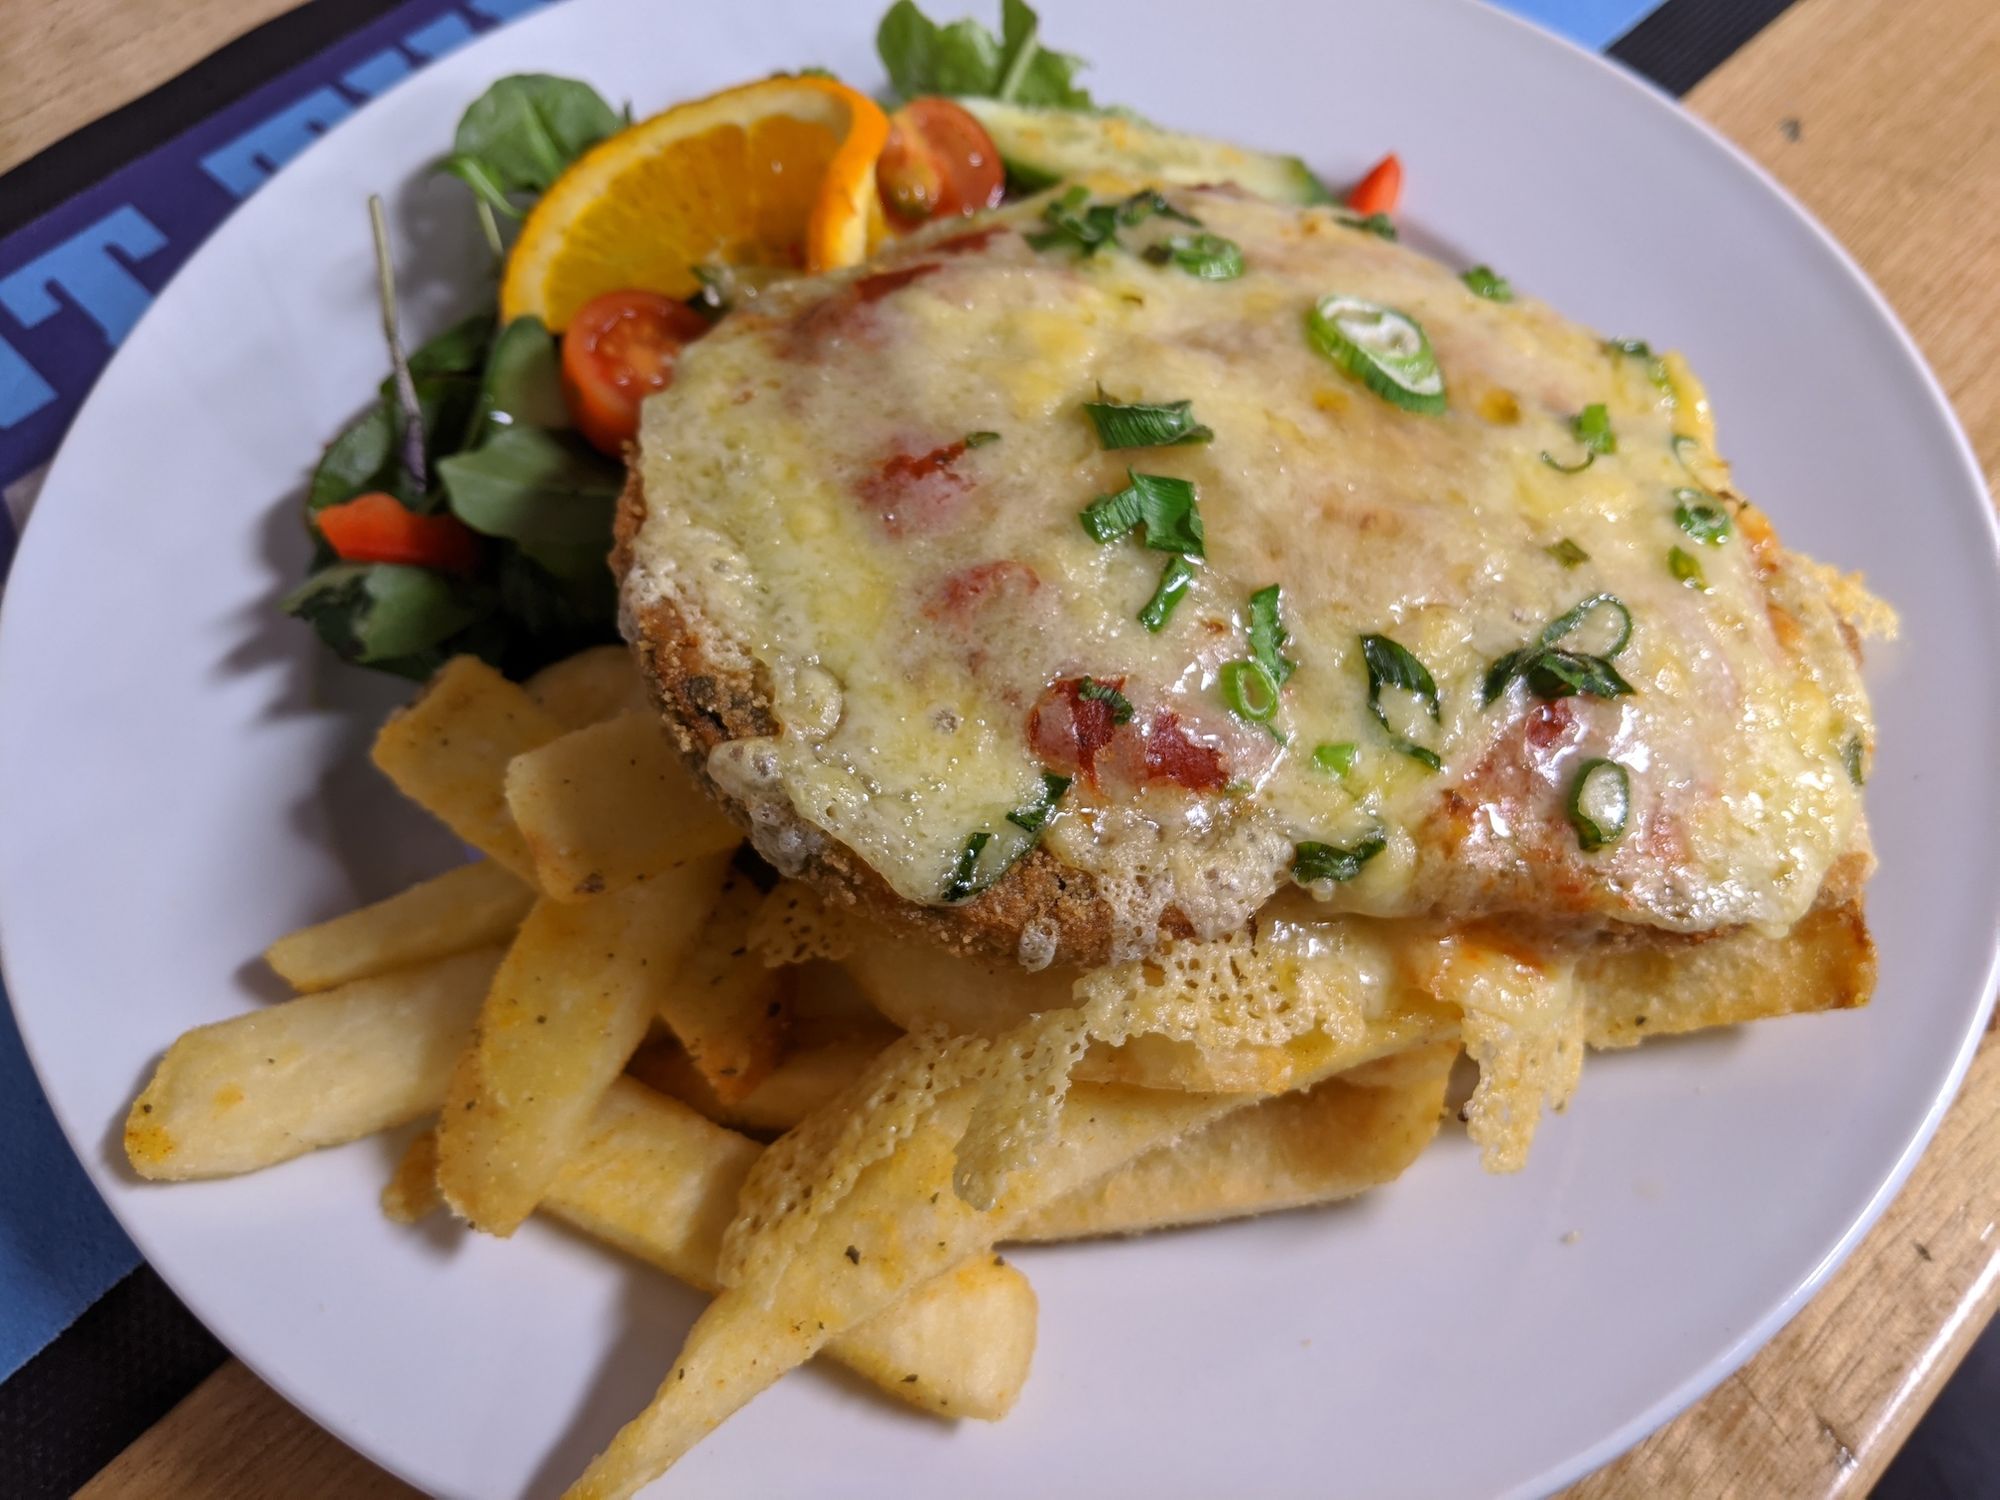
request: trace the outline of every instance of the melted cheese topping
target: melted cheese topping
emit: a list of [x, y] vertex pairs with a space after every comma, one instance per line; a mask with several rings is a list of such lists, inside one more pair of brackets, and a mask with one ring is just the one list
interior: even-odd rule
[[[673, 388], [646, 405], [641, 460], [648, 510], [627, 584], [630, 604], [668, 594], [725, 661], [767, 683], [783, 732], [719, 749], [710, 770], [731, 793], [848, 846], [912, 902], [940, 901], [967, 840], [1041, 797], [1053, 684], [1117, 683], [1132, 716], [1071, 787], [1042, 837], [1059, 861], [1096, 874], [1118, 913], [1125, 952], [1149, 947], [1160, 912], [1172, 903], [1205, 935], [1234, 929], [1288, 878], [1296, 842], [1386, 843], [1353, 880], [1315, 890], [1338, 907], [1381, 915], [1523, 912], [1701, 931], [1746, 922], [1779, 929], [1809, 909], [1835, 859], [1866, 848], [1860, 799], [1843, 759], [1873, 728], [1825, 578], [1780, 550], [1713, 455], [1705, 396], [1683, 365], [1622, 355], [1540, 303], [1482, 301], [1443, 266], [1334, 219], [1219, 191], [1176, 190], [1175, 203], [1242, 247], [1245, 275], [1211, 282], [1137, 252], [1183, 226], [1156, 219], [1095, 256], [1029, 246], [1039, 203], [988, 216], [995, 233], [904, 245], [872, 269], [778, 288], [688, 351]], [[1384, 303], [1419, 321], [1434, 347], [1450, 403], [1441, 416], [1399, 410], [1335, 366], [1306, 339], [1305, 313], [1328, 292]], [[1539, 700], [1518, 680], [1491, 706], [1481, 701], [1487, 669], [1581, 599], [1608, 590], [1630, 609], [1633, 634], [1615, 663], [1632, 695]], [[1100, 545], [1077, 520], [1091, 499], [1124, 487], [1128, 468], [1195, 484], [1207, 551], [1167, 628], [1150, 633], [1138, 618], [1169, 556], [1132, 536]], [[1232, 716], [1217, 686], [1223, 665], [1248, 656], [1248, 597], [1278, 583], [1294, 671], [1271, 729]], [[1395, 724], [1441, 757], [1438, 772], [1403, 753], [1370, 709], [1361, 635], [1387, 634], [1423, 661], [1441, 689], [1438, 722], [1385, 694]], [[1100, 394], [1126, 402], [1191, 400], [1210, 444], [1106, 452], [1082, 407]], [[1565, 807], [1579, 765], [1614, 758], [1630, 772], [1631, 818], [1616, 843], [1584, 852]], [[1675, 523], [1676, 490], [1698, 484], [1672, 444], [1677, 433], [1737, 526], [1727, 542], [1699, 544]], [[1582, 456], [1571, 422], [1593, 402], [1607, 407], [1617, 450], [1568, 475], [1542, 461]], [[1337, 777], [1312, 761], [1320, 743], [1355, 744], [1354, 768]], [[1700, 559], [1706, 591], [1675, 578], [1674, 547]], [[1568, 568], [1548, 549], [1566, 539], [1589, 556]]]

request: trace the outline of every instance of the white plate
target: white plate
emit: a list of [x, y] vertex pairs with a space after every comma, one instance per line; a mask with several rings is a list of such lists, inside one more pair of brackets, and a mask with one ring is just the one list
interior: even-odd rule
[[[1907, 628], [1870, 666], [1883, 733], [1871, 798], [1884, 866], [1871, 894], [1883, 971], [1875, 1006], [1592, 1060], [1575, 1106], [1546, 1125], [1524, 1175], [1485, 1178], [1460, 1140], [1447, 1141], [1393, 1188], [1339, 1211], [1019, 1257], [1041, 1293], [1042, 1343], [1027, 1394], [1007, 1423], [951, 1429], [891, 1410], [839, 1376], [795, 1375], [697, 1449], [662, 1494], [1480, 1495], [1545, 1491], [1606, 1460], [1730, 1372], [1798, 1308], [1881, 1210], [1929, 1135], [1968, 1059], [1992, 988], [2000, 799], [1983, 757], [2000, 738], [2000, 603], [1992, 519], [1969, 451], [1932, 379], [1878, 297], [1836, 247], [1748, 163], [1631, 78], [1500, 14], [1449, 0], [1387, 6], [1254, 0], [1050, 5], [1050, 36], [1096, 61], [1095, 90], [1176, 125], [1303, 152], [1337, 181], [1393, 145], [1409, 171], [1408, 217], [1432, 247], [1489, 263], [1587, 322], [1683, 348], [1710, 383], [1741, 480], [1797, 546], [1868, 573]], [[388, 890], [450, 855], [378, 786], [361, 749], [395, 689], [334, 667], [270, 606], [306, 551], [287, 492], [381, 373], [362, 200], [391, 188], [420, 327], [436, 326], [479, 258], [462, 189], [423, 177], [463, 105], [493, 76], [524, 69], [580, 75], [645, 109], [776, 68], [818, 63], [869, 81], [879, 0], [724, 6], [599, 0], [551, 9], [423, 72], [310, 150], [225, 225], [145, 317], [78, 419], [27, 532], [0, 636], [0, 906], [13, 1004], [57, 1113], [101, 1190], [152, 1263], [220, 1338], [320, 1423], [417, 1484], [450, 1496], [551, 1494], [651, 1392], [695, 1307], [692, 1296], [538, 1222], [509, 1243], [393, 1228], [374, 1209], [393, 1144], [368, 1141], [240, 1181], [158, 1188], [133, 1182], [117, 1159], [118, 1125], [136, 1085], [173, 1034], [266, 998], [253, 957], [274, 934]]]

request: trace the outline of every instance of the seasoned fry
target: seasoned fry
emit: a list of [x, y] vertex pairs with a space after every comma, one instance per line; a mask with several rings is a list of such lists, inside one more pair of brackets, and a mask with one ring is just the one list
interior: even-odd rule
[[1327, 1080], [1309, 1089], [1270, 1099], [1224, 1116], [1188, 1138], [1142, 1156], [1030, 1216], [1011, 1238], [1033, 1242], [1129, 1234], [1333, 1202], [1394, 1180], [1418, 1157], [1438, 1131], [1448, 1076], [1458, 1048], [1439, 1042]]
[[[697, 1440], [833, 1335], [890, 1304], [913, 1284], [990, 1247], [1041, 1208], [1153, 1149], [1167, 1145], [1245, 1105], [1248, 1096], [1203, 1095], [1088, 1084], [1075, 1085], [1051, 1145], [1007, 1177], [1001, 1197], [990, 1210], [975, 1209], [956, 1188], [957, 1144], [973, 1114], [972, 1089], [958, 1088], [924, 1102], [925, 1078], [950, 1073], [966, 1042], [915, 1034], [892, 1046], [861, 1081], [766, 1154], [746, 1186], [741, 1215], [726, 1237], [722, 1292], [698, 1321], [650, 1406], [622, 1430], [567, 1494], [576, 1500], [629, 1495], [673, 1463]], [[1429, 1014], [1383, 1016], [1358, 1042], [1329, 1051], [1322, 1078], [1415, 1044], [1434, 1022]], [[844, 1194], [784, 1212], [803, 1182], [826, 1182], [837, 1163]], [[889, 1138], [856, 1172], [850, 1152], [880, 1128]]]
[[404, 794], [445, 823], [454, 832], [527, 882], [535, 882], [535, 865], [507, 807], [502, 785], [509, 761], [562, 735], [562, 725], [533, 702], [526, 692], [474, 657], [460, 656], [444, 665], [414, 702], [391, 716], [378, 734], [371, 753], [375, 763]]
[[[542, 1207], [574, 1226], [704, 1291], [714, 1291], [722, 1235], [734, 1213], [741, 1185], [763, 1148], [628, 1080], [616, 1081], [608, 1091], [576, 1152], [550, 1189]], [[1035, 1337], [1035, 1301], [1024, 1277], [981, 1256], [913, 1290], [911, 1295], [827, 1346], [827, 1352], [901, 1400], [937, 1414], [997, 1419], [1011, 1406], [1026, 1376]]]
[[503, 954], [496, 945], [338, 987], [192, 1030], [173, 1043], [131, 1109], [125, 1132], [126, 1155], [135, 1171], [148, 1178], [173, 1180], [225, 1176], [253, 1170], [403, 1123], [435, 1109]]
[[[542, 1211], [701, 1290], [713, 1293], [720, 1242], [744, 1179], [763, 1148], [630, 1080], [616, 1080], [540, 1207]], [[1036, 1301], [1021, 1273], [991, 1257], [978, 1257], [926, 1283], [899, 1302], [828, 1345], [825, 1353], [878, 1384], [887, 1395], [941, 1416], [996, 1420], [1010, 1408], [1026, 1378], [1035, 1343]], [[415, 1137], [383, 1195], [384, 1213], [400, 1222], [416, 1222], [437, 1207], [435, 1135], [427, 1130]]]
[[658, 987], [657, 1014], [677, 1039], [700, 1079], [702, 1091], [722, 1107], [747, 1099], [769, 1075], [783, 1047], [789, 1021], [789, 974], [764, 966], [748, 948], [748, 929], [764, 897], [748, 877], [732, 868], [708, 918], [670, 982]]
[[792, 1050], [748, 1093], [725, 1103], [678, 1044], [647, 1042], [634, 1057], [628, 1071], [649, 1086], [676, 1099], [712, 1121], [734, 1129], [776, 1133], [792, 1128], [851, 1083], [898, 1033], [886, 1027], [879, 1031], [860, 1033]]
[[499, 863], [483, 860], [456, 867], [391, 897], [281, 937], [264, 954], [270, 967], [302, 994], [509, 939], [534, 901], [531, 890]]
[[437, 1187], [437, 1141], [435, 1127], [426, 1127], [411, 1139], [390, 1180], [383, 1188], [379, 1204], [385, 1216], [395, 1222], [407, 1224], [418, 1223], [444, 1205]]
[[627, 649], [619, 645], [606, 645], [588, 649], [543, 668], [523, 684], [530, 697], [567, 730], [581, 729], [630, 710], [651, 709], [644, 683]]
[[540, 889], [557, 900], [579, 901], [666, 873], [693, 859], [737, 847], [743, 834], [696, 785], [654, 714], [634, 710], [568, 734], [517, 756], [505, 769], [505, 802], [530, 854]]
[[714, 901], [728, 856], [714, 855], [627, 891], [581, 903], [538, 902], [522, 925], [480, 1012], [476, 1036], [454, 1072], [439, 1127], [439, 1187], [452, 1209], [482, 1230], [505, 1236], [519, 1226], [556, 1176], [602, 1096], [643, 1038], [658, 998]]
[[857, 931], [856, 940], [842, 964], [881, 1014], [906, 1031], [934, 1024], [954, 1033], [998, 1036], [1040, 1011], [1069, 1007], [1078, 972], [1061, 966], [1030, 973], [1017, 963], [999, 962], [974, 955], [959, 955], [931, 944], [901, 940], [857, 915], [845, 918]]

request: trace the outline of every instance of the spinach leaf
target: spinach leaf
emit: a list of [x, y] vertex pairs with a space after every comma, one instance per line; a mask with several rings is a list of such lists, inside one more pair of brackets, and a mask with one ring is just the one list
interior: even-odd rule
[[309, 515], [324, 508], [385, 487], [389, 481], [384, 472], [390, 466], [400, 434], [393, 398], [386, 396], [374, 402], [344, 428], [327, 447], [314, 470], [308, 488], [306, 506]]
[[426, 676], [443, 658], [442, 643], [477, 619], [487, 606], [476, 589], [424, 568], [395, 564], [338, 564], [316, 573], [282, 602], [283, 610], [308, 622], [331, 649], [344, 660], [380, 667], [413, 677]]
[[499, 431], [480, 448], [446, 457], [437, 465], [452, 512], [477, 532], [513, 541], [525, 555], [556, 575], [570, 579], [605, 570], [612, 514], [622, 479], [615, 465], [573, 443], [538, 428], [518, 427]]
[[471, 425], [470, 444], [478, 447], [499, 432], [516, 427], [566, 428], [571, 424], [562, 390], [556, 342], [540, 319], [531, 315], [511, 321], [493, 341], [490, 354], [486, 356], [477, 409]]
[[540, 194], [583, 151], [622, 128], [623, 119], [587, 84], [550, 75], [522, 74], [500, 79], [466, 109], [458, 124], [452, 152], [438, 167], [460, 178], [492, 209], [518, 217], [514, 196]]
[[1090, 95], [1073, 83], [1082, 60], [1040, 45], [1038, 15], [1022, 0], [1003, 0], [1000, 38], [968, 18], [942, 26], [927, 18], [912, 0], [897, 0], [878, 26], [877, 49], [897, 94], [905, 99], [931, 94], [995, 98], [1020, 104], [1082, 109], [1093, 108]]
[[[486, 365], [496, 319], [490, 311], [482, 311], [471, 315], [446, 328], [409, 353], [408, 363], [412, 376], [419, 381], [427, 377], [477, 374]], [[384, 381], [384, 394], [390, 393], [389, 381]]]
[[519, 553], [508, 550], [497, 567], [496, 580], [504, 644], [494, 664], [511, 677], [521, 678], [545, 665], [593, 645], [616, 643], [616, 584], [600, 550], [593, 567], [578, 576], [559, 576]]

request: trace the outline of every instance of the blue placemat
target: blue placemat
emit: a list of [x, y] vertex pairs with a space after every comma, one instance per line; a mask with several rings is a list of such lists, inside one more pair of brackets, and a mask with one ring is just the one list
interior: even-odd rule
[[[316, 0], [221, 51], [190, 73], [0, 178], [0, 585], [49, 463], [90, 386], [155, 296], [232, 209], [334, 124], [438, 57], [550, 0]], [[102, 1204], [61, 1136], [23, 1052], [9, 1009], [0, 1013], [0, 1239], [0, 1472], [9, 1472], [8, 1493], [62, 1494], [94, 1470], [206, 1364], [188, 1345], [204, 1337], [144, 1270], [54, 1349], [46, 1347], [139, 1264], [137, 1254]], [[1784, 8], [1785, 0], [1505, 0], [1505, 8], [1621, 60], [1675, 92], [1691, 86]], [[105, 1389], [93, 1366], [137, 1344], [171, 1346], [176, 1352], [144, 1386], [146, 1400], [97, 1424], [84, 1443], [68, 1392]], [[33, 1479], [17, 1490], [8, 1447], [33, 1446]], [[933, 11], [983, 10], [982, 0], [935, 0]]]

